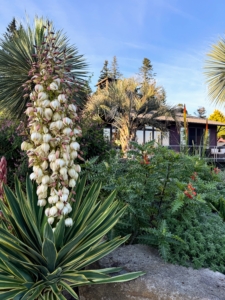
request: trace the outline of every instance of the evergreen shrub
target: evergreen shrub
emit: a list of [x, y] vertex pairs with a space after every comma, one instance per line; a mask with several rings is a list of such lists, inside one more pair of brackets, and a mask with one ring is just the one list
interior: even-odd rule
[[[225, 215], [225, 194], [224, 181], [218, 169], [207, 165], [205, 161], [194, 156], [189, 156], [182, 153], [177, 153], [164, 147], [159, 146], [155, 147], [153, 141], [142, 146], [132, 142], [133, 150], [129, 151], [128, 159], [122, 159], [114, 153], [107, 160], [97, 163], [95, 159], [86, 162], [82, 171], [87, 174], [89, 182], [102, 181], [103, 185], [102, 198], [113, 190], [117, 190], [117, 197], [122, 205], [128, 204], [128, 209], [122, 218], [111, 232], [111, 237], [121, 234], [132, 233], [128, 243], [143, 243], [156, 246], [164, 259], [170, 262], [197, 267], [205, 267], [224, 272], [223, 264], [225, 260], [224, 241], [225, 226], [223, 222]], [[216, 245], [213, 250], [211, 244], [215, 235]], [[218, 253], [217, 258], [214, 253]]]

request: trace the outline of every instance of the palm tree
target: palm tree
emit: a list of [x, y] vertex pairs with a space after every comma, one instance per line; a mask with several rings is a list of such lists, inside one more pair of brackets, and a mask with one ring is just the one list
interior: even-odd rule
[[225, 101], [225, 40], [224, 38], [220, 38], [220, 39], [217, 43], [217, 44], [212, 45], [212, 49], [211, 50], [208, 54], [209, 59], [207, 61], [206, 59], [205, 68], [205, 74], [207, 79], [208, 87], [208, 93], [210, 98], [213, 103], [222, 105]]
[[100, 89], [90, 97], [85, 106], [84, 114], [92, 114], [93, 119], [99, 122], [104, 122], [112, 124], [113, 126], [117, 128], [121, 147], [124, 153], [128, 148], [129, 141], [134, 139], [136, 130], [143, 128], [144, 125], [149, 125], [161, 129], [163, 132], [167, 130], [166, 125], [156, 119], [157, 117], [164, 116], [175, 116], [175, 109], [165, 104], [165, 93], [162, 87], [158, 87], [155, 82], [140, 84], [140, 82], [133, 78], [132, 78], [118, 80], [117, 82], [110, 84], [109, 88]]
[[[3, 36], [0, 40], [0, 110], [3, 110], [6, 114], [10, 113], [12, 116], [17, 118], [21, 116], [24, 111], [29, 98], [27, 95], [27, 91], [23, 84], [31, 79], [33, 73], [31, 72], [32, 64], [36, 62], [36, 57], [37, 49], [40, 48], [45, 41], [45, 28], [48, 27], [50, 31], [54, 31], [53, 23], [46, 19], [36, 17], [34, 21], [34, 25], [33, 27], [28, 24], [26, 28], [20, 25], [20, 29], [14, 32], [13, 38], [9, 39]], [[77, 48], [68, 44], [69, 40], [63, 32], [60, 30], [56, 32], [55, 48], [59, 53], [59, 58], [65, 59], [66, 64], [71, 71], [72, 75], [76, 78], [79, 85], [85, 87], [86, 64], [82, 55], [78, 54]], [[77, 93], [73, 96], [78, 100], [83, 97], [81, 88], [81, 93]]]

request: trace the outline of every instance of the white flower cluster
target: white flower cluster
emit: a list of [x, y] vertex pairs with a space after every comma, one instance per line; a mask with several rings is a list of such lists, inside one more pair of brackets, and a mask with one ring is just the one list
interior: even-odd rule
[[[52, 224], [63, 216], [69, 214], [72, 210], [69, 200], [70, 189], [76, 185], [78, 174], [81, 170], [80, 166], [73, 163], [77, 157], [80, 146], [76, 141], [77, 136], [81, 135], [81, 131], [77, 123], [77, 107], [69, 101], [71, 94], [71, 90], [67, 88], [64, 82], [63, 76], [53, 76], [44, 63], [39, 66], [39, 74], [34, 76], [32, 80], [36, 84], [30, 95], [31, 102], [29, 103], [25, 113], [27, 114], [29, 123], [30, 137], [29, 141], [23, 142], [21, 146], [22, 150], [26, 150], [29, 158], [29, 166], [33, 166], [33, 172], [30, 176], [31, 179], [36, 181], [38, 185], [37, 189], [38, 201], [38, 206], [46, 206], [45, 213], [48, 218], [49, 224]], [[65, 220], [65, 226], [71, 226], [73, 222], [71, 218]]]

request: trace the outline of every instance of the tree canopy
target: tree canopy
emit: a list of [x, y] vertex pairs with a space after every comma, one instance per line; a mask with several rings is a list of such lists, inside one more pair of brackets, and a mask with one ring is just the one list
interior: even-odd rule
[[122, 77], [122, 73], [120, 73], [118, 63], [117, 58], [118, 57], [114, 56], [112, 61], [109, 73], [109, 76], [113, 79], [118, 79]]
[[206, 111], [205, 107], [199, 107], [195, 113], [195, 115], [196, 115], [201, 118], [206, 118]]
[[153, 77], [154, 76], [153, 71], [153, 67], [150, 60], [148, 58], [144, 58], [142, 64], [142, 65], [139, 70], [139, 74], [141, 77], [143, 83], [145, 82], [149, 82]]
[[105, 60], [103, 67], [100, 73], [99, 80], [97, 81], [100, 81], [109, 76], [110, 72], [109, 68], [108, 67], [108, 60]]
[[165, 93], [163, 87], [157, 86], [155, 82], [151, 83], [142, 84], [137, 80], [133, 78], [119, 79], [115, 82], [110, 84], [108, 88], [100, 89], [90, 97], [86, 104], [84, 114], [91, 114], [93, 119], [99, 122], [104, 122], [109, 123], [116, 127], [118, 132], [118, 139], [122, 148], [123, 152], [126, 152], [130, 140], [134, 140], [136, 130], [143, 127], [145, 125], [149, 125], [165, 131], [167, 127], [163, 123], [158, 121], [156, 117], [170, 115], [175, 116], [175, 109], [168, 107], [165, 103]]
[[[209, 117], [208, 119], [211, 120], [220, 122], [225, 123], [225, 116], [220, 110], [216, 109]], [[217, 136], [220, 137], [224, 137], [225, 135], [225, 126], [217, 126]]]

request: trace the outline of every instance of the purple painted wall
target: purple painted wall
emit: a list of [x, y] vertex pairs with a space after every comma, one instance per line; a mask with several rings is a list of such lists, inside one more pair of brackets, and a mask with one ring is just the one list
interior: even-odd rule
[[210, 126], [209, 124], [210, 136], [210, 146], [217, 146], [217, 127], [215, 126]]
[[[179, 151], [179, 147], [176, 146], [180, 145], [180, 134], [177, 129], [175, 125], [171, 125], [169, 130], [170, 132], [170, 137], [169, 144], [170, 144], [172, 149]], [[210, 135], [210, 140], [209, 142], [210, 146], [216, 146], [217, 144], [217, 126], [211, 125], [209, 125]], [[205, 124], [196, 124], [193, 123], [189, 125], [193, 128], [198, 128], [205, 129]]]
[[170, 134], [169, 139], [169, 144], [171, 145], [171, 149], [176, 150], [174, 151], [179, 151], [180, 147], [180, 132], [179, 134], [178, 130], [175, 125], [171, 125], [169, 129]]

